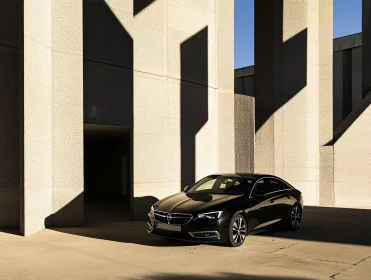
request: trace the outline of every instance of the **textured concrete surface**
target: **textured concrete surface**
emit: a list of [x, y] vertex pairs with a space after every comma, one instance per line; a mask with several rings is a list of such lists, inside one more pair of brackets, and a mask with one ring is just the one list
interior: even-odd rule
[[356, 205], [360, 207], [371, 205], [371, 146], [368, 140], [371, 136], [371, 129], [370, 125], [371, 119], [371, 92], [363, 100], [359, 110], [352, 112], [340, 127], [341, 135], [334, 144], [334, 167], [335, 199], [336, 205], [344, 206], [349, 206]]
[[16, 279], [143, 279], [206, 279], [293, 280], [307, 280], [334, 279], [338, 280], [369, 279], [371, 275], [371, 243], [369, 239], [371, 210], [361, 210], [309, 207], [304, 209], [302, 226], [299, 231], [293, 232], [280, 230], [257, 235], [248, 236], [244, 245], [238, 248], [230, 248], [217, 245], [204, 245], [167, 240], [146, 234], [144, 222], [121, 222], [107, 219], [83, 228], [68, 228], [42, 231], [26, 238], [7, 233], [0, 232], [0, 278], [5, 280]]
[[24, 162], [23, 187], [21, 230], [25, 236], [52, 225], [82, 225], [83, 217], [83, 203], [81, 199], [76, 202], [83, 190], [83, 111], [82, 84], [83, 80], [82, 65], [82, 3], [71, 1], [56, 2], [44, 1], [25, 1], [24, 6], [24, 134]]
[[235, 137], [235, 155], [236, 159], [235, 168], [236, 172], [254, 172], [254, 157], [255, 135], [255, 124], [254, 99], [253, 97], [237, 94], [235, 94]]
[[[369, 110], [371, 96], [369, 95], [362, 99], [362, 32], [344, 37], [334, 39], [334, 69], [333, 67], [334, 79], [333, 84], [334, 88], [333, 99], [334, 105], [333, 120], [334, 140], [326, 145], [321, 147], [322, 152], [319, 159], [322, 165], [328, 174], [329, 183], [323, 182], [319, 194], [319, 204], [342, 206], [344, 205], [358, 207], [366, 206], [370, 204], [369, 195], [369, 190], [371, 174], [370, 166], [371, 160], [371, 155], [369, 151], [369, 144], [367, 140], [370, 136], [369, 127], [366, 123], [369, 122]], [[253, 77], [253, 66], [235, 70], [236, 91], [242, 91], [242, 94], [252, 94], [239, 82], [249, 77]], [[335, 174], [331, 179], [331, 173]], [[343, 110], [347, 107], [347, 111]]]
[[178, 191], [183, 187], [211, 173], [234, 170], [235, 161], [234, 155], [233, 36], [233, 1], [191, 1], [186, 4], [180, 0], [147, 1], [148, 6], [132, 17], [127, 16], [133, 12], [131, 2], [106, 1], [113, 14], [134, 40], [133, 64], [134, 74], [133, 126], [133, 172], [134, 218], [141, 218], [152, 202]]

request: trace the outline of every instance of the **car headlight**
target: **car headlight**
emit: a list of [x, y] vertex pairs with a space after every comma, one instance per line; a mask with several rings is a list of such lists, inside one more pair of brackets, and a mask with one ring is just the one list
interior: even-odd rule
[[205, 219], [216, 220], [220, 218], [222, 216], [223, 212], [224, 211], [214, 211], [216, 212], [212, 212], [206, 213], [198, 214], [198, 218], [201, 219]]
[[154, 208], [152, 204], [150, 211], [152, 213], [154, 213]]

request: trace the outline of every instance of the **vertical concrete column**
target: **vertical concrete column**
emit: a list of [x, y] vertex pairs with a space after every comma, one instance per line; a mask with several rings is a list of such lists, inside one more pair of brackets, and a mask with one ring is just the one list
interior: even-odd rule
[[256, 99], [256, 172], [263, 172], [272, 173], [283, 177], [301, 190], [308, 204], [319, 204], [319, 183], [322, 179], [321, 166], [326, 166], [328, 158], [322, 155], [321, 147], [331, 140], [332, 128], [332, 0], [297, 1], [287, 0], [273, 1], [264, 0], [255, 2], [255, 72], [254, 95]]
[[[81, 199], [78, 207], [74, 207], [74, 211], [69, 211], [69, 206], [83, 191], [83, 159], [82, 84], [82, 7], [81, 1], [73, 1], [25, 0], [24, 5], [24, 81], [23, 114], [23, 167], [21, 193], [22, 191], [21, 231], [25, 236], [38, 231], [49, 225], [57, 226], [82, 224], [82, 203]], [[53, 219], [53, 213], [57, 214], [58, 219]]]
[[84, 189], [83, 160], [83, 39], [82, 24], [83, 18], [82, 1], [70, 0], [51, 1], [51, 44], [52, 102], [52, 215], [46, 226], [83, 226], [83, 214], [84, 206], [83, 193]]
[[216, 1], [216, 32], [217, 74], [218, 88], [217, 92], [218, 104], [218, 172], [231, 172], [235, 171], [235, 156], [234, 121], [234, 60], [233, 62], [234, 54], [234, 1]]
[[282, 21], [283, 5], [282, 1], [274, 1], [264, 0], [262, 1], [255, 1], [255, 38], [254, 42], [255, 46], [255, 63], [254, 86], [255, 108], [255, 170], [257, 172], [268, 173], [272, 174], [275, 173], [274, 154], [275, 156], [274, 145], [274, 125], [275, 101], [281, 97], [281, 85], [282, 61]]
[[235, 100], [235, 143], [235, 172], [240, 173], [249, 172], [254, 173], [254, 166], [255, 122], [254, 118], [255, 114], [254, 109], [254, 98], [250, 96], [238, 94], [234, 94]]
[[363, 94], [364, 98], [371, 90], [371, 0], [362, 0], [362, 63], [362, 74]]
[[[314, 11], [318, 11], [318, 28], [313, 35], [318, 39], [318, 46], [313, 46], [318, 52], [318, 64], [313, 66], [319, 70], [314, 79], [318, 81], [318, 134], [319, 156], [319, 205], [333, 206], [335, 202], [334, 185], [334, 149], [332, 141], [333, 137], [333, 0], [320, 0], [318, 8], [316, 6]], [[309, 56], [307, 60], [312, 60]]]

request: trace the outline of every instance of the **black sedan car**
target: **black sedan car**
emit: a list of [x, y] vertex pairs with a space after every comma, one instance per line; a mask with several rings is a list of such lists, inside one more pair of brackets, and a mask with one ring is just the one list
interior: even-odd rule
[[222, 242], [234, 247], [242, 245], [248, 233], [254, 233], [280, 226], [284, 226], [295, 231], [299, 228], [302, 216], [303, 202], [301, 192], [285, 181], [275, 176], [259, 174], [220, 174], [207, 176], [191, 186], [185, 188], [183, 192], [164, 198], [153, 205], [148, 215], [148, 232], [165, 237], [200, 242]]

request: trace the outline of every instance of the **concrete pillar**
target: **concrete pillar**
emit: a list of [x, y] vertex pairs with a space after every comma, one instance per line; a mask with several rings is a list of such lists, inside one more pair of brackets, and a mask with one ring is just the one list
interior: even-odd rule
[[362, 0], [362, 63], [362, 74], [363, 94], [364, 98], [371, 90], [371, 0]]
[[255, 122], [254, 118], [255, 114], [254, 109], [254, 98], [250, 96], [239, 94], [234, 94], [235, 100], [235, 106], [234, 110], [235, 112], [235, 132], [234, 130], [235, 138], [235, 169], [237, 173], [254, 172], [254, 155], [255, 133]]
[[23, 167], [21, 187], [23, 208], [21, 212], [21, 232], [26, 236], [42, 229], [46, 226], [70, 226], [83, 224], [83, 132], [82, 45], [82, 1], [69, 0], [65, 1], [53, 1], [43, 0], [39, 1], [27, 0], [24, 3], [24, 82], [23, 115]]
[[234, 117], [234, 63], [233, 59], [234, 55], [234, 1], [216, 1], [216, 34], [217, 72], [218, 120], [218, 172], [231, 172], [235, 171], [235, 152]]
[[256, 165], [255, 171], [274, 174], [283, 177], [303, 192], [307, 204], [319, 204], [321, 182], [325, 182], [323, 186], [331, 192], [333, 185], [327, 185], [333, 178], [331, 168], [332, 148], [325, 145], [332, 140], [332, 7], [332, 0], [297, 1], [285, 0], [277, 1], [263, 0], [255, 2], [255, 64], [254, 93], [256, 108], [256, 148], [255, 153]]

